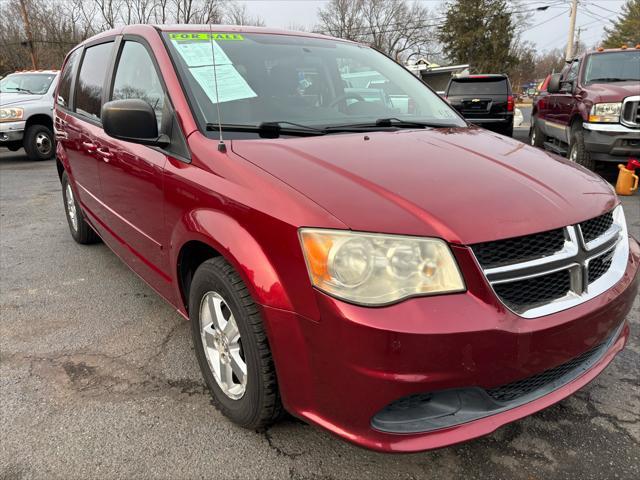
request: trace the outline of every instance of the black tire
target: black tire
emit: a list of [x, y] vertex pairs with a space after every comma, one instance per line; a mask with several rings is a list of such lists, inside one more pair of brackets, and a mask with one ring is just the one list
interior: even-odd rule
[[[231, 265], [223, 257], [216, 257], [203, 262], [194, 275], [189, 294], [189, 308], [193, 339], [196, 355], [202, 374], [212, 396], [214, 406], [224, 415], [238, 425], [251, 430], [263, 430], [281, 418], [284, 412], [280, 397], [274, 364], [260, 313], [241, 278]], [[230, 398], [222, 389], [215, 378], [207, 359], [201, 334], [201, 307], [206, 295], [214, 292], [223, 298], [235, 320], [240, 336], [244, 361], [246, 365], [246, 384], [243, 395], [237, 399]]]
[[[76, 242], [80, 244], [92, 244], [100, 241], [100, 238], [94, 230], [88, 224], [77, 200], [68, 179], [67, 173], [64, 171], [61, 177], [63, 204], [71, 235]], [[76, 222], [74, 227], [69, 199], [75, 207]], [[68, 197], [70, 191], [72, 199]]]
[[29, 159], [35, 161], [52, 159], [54, 157], [55, 147], [54, 137], [52, 131], [44, 125], [35, 124], [28, 127], [24, 135], [23, 145]]
[[513, 137], [513, 122], [502, 128], [502, 134], [509, 137]]
[[19, 141], [15, 142], [11, 142], [6, 144], [5, 146], [12, 152], [18, 151], [21, 147], [22, 149], [22, 143]]
[[580, 124], [577, 124], [572, 127], [568, 158], [572, 161], [592, 171], [595, 171], [595, 162], [592, 158], [589, 151], [587, 151], [584, 142], [584, 132]]
[[543, 133], [536, 123], [535, 119], [532, 115], [532, 125], [530, 129], [529, 140], [529, 144], [534, 147], [543, 148], [545, 138]]

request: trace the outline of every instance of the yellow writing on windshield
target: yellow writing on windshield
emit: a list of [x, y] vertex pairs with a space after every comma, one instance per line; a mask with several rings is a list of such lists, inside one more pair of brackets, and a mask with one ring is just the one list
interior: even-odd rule
[[241, 34], [235, 33], [208, 33], [186, 32], [182, 32], [180, 33], [169, 33], [169, 39], [177, 41], [208, 41], [212, 39], [216, 41], [241, 41], [245, 39]]

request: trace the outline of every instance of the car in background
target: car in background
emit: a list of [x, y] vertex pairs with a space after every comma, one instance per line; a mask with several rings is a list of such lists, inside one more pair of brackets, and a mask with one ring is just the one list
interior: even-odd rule
[[470, 122], [508, 136], [513, 136], [514, 99], [510, 82], [506, 74], [481, 74], [473, 75], [452, 77], [446, 89], [445, 97], [451, 105]]
[[44, 160], [52, 158], [55, 152], [55, 145], [53, 129], [53, 99], [59, 72], [55, 70], [39, 70], [37, 71], [24, 71], [12, 73], [0, 80], [0, 147], [5, 147], [12, 151], [24, 148], [30, 160]]
[[582, 54], [568, 63], [562, 72], [550, 76], [547, 88], [548, 94], [540, 97], [533, 106], [530, 139], [531, 145], [544, 148], [568, 157], [573, 161], [593, 170], [598, 162], [624, 162], [629, 157], [637, 157], [640, 153], [640, 45], [635, 48], [600, 49]]

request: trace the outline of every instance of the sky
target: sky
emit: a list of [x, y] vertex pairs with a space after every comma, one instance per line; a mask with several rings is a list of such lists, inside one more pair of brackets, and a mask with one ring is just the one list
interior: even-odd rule
[[[539, 6], [550, 5], [546, 11], [528, 12], [529, 27], [523, 34], [524, 39], [533, 43], [541, 51], [557, 48], [564, 49], [567, 41], [569, 20], [570, 0], [520, 0], [521, 10], [531, 10]], [[318, 23], [317, 10], [328, 2], [320, 0], [243, 0], [250, 12], [263, 18], [268, 26], [283, 28], [289, 28], [296, 25], [301, 25], [311, 30]], [[593, 46], [602, 38], [604, 26], [612, 19], [617, 17], [625, 0], [579, 0], [576, 28], [581, 27], [580, 38], [587, 46]], [[436, 16], [441, 15], [444, 0], [418, 0], [434, 11]]]

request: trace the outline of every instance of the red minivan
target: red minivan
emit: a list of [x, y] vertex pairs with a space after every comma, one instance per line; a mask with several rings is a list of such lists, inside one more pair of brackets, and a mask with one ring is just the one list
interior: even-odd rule
[[[81, 245], [102, 239], [126, 264], [191, 322], [196, 355], [216, 406], [234, 422], [249, 429], [264, 429], [286, 411], [360, 446], [386, 452], [409, 452], [441, 447], [477, 437], [564, 399], [597, 376], [623, 347], [630, 331], [625, 319], [638, 290], [639, 244], [628, 235], [623, 210], [611, 188], [595, 174], [552, 154], [467, 124], [448, 104], [403, 67], [368, 46], [317, 35], [248, 27], [126, 26], [93, 37], [68, 53], [59, 85], [55, 113], [57, 160], [68, 222], [73, 238]], [[377, 90], [381, 84], [394, 87], [390, 103]]]

